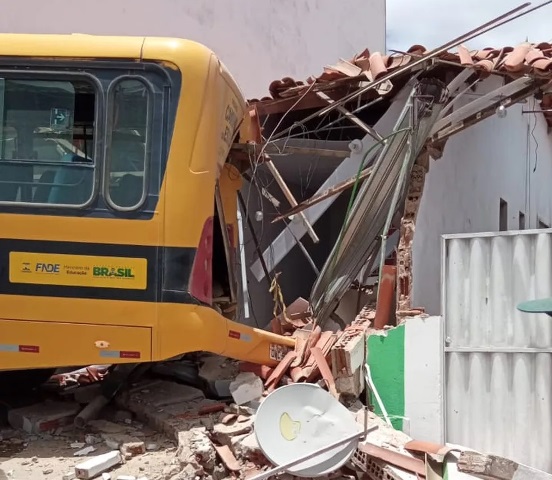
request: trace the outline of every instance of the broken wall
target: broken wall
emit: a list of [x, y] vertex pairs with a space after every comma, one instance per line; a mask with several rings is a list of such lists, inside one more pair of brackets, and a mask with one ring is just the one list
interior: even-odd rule
[[[508, 229], [517, 231], [524, 217], [526, 229], [539, 228], [539, 222], [552, 227], [552, 191], [549, 186], [552, 175], [552, 135], [548, 131], [544, 116], [538, 113], [522, 114], [523, 110], [540, 110], [539, 102], [530, 97], [526, 103], [514, 105], [507, 109], [507, 115], [504, 119], [495, 115], [453, 136], [447, 141], [442, 158], [431, 161], [416, 225], [413, 252], [413, 306], [424, 306], [427, 313], [434, 315], [441, 314], [441, 255], [441, 234], [499, 231], [500, 199], [507, 201]], [[467, 98], [459, 100], [459, 107], [500, 86], [499, 78], [491, 78], [478, 85], [474, 92], [466, 93]]]
[[0, 19], [0, 31], [11, 33], [78, 33], [116, 35], [176, 36], [198, 41], [213, 49], [230, 70], [248, 97], [266, 95], [267, 86], [276, 78], [287, 76], [302, 78], [321, 73], [322, 66], [332, 59], [340, 57], [348, 58], [368, 45], [381, 51], [385, 51], [385, 0], [281, 0], [277, 2], [266, 0], [236, 0], [228, 1], [196, 0], [192, 1], [172, 0], [159, 0], [155, 2], [147, 0], [98, 0], [94, 2], [73, 2], [66, 0], [52, 0], [48, 2], [37, 2], [33, 0], [12, 1]]
[[[389, 417], [394, 427], [419, 440], [443, 443], [442, 402], [443, 377], [442, 366], [442, 340], [441, 335], [442, 317], [413, 317], [407, 319], [405, 323], [395, 328], [387, 329], [368, 337], [367, 343], [368, 355], [367, 360], [373, 381]], [[377, 414], [382, 416], [382, 410], [372, 395], [371, 401]]]
[[[240, 309], [239, 321], [249, 325], [264, 328], [273, 317], [273, 294], [269, 292], [270, 280], [265, 278], [258, 282], [249, 268], [258, 258], [251, 229], [243, 219], [245, 261], [248, 278], [248, 290], [250, 306], [249, 318], [245, 317], [243, 308]], [[304, 254], [296, 245], [271, 274], [281, 272], [278, 280], [281, 287], [284, 300], [288, 305], [299, 297], [308, 298], [316, 275]], [[348, 195], [341, 195], [328, 211], [312, 226], [321, 240], [315, 245], [307, 234], [302, 241], [317, 267], [320, 269], [333, 245], [342, 225], [342, 220], [347, 207]], [[241, 192], [247, 205], [254, 230], [263, 252], [283, 229], [283, 222], [271, 223], [276, 213], [274, 208], [267, 199], [260, 195], [257, 186], [245, 182]], [[298, 200], [312, 195], [318, 186], [316, 182], [306, 191], [288, 175], [285, 181]], [[275, 182], [261, 180], [262, 185], [277, 199], [281, 202], [281, 211], [287, 211], [290, 207]], [[255, 212], [262, 212], [263, 217], [260, 222], [255, 219]], [[304, 161], [304, 165], [307, 170], [310, 162]], [[356, 312], [350, 317], [354, 318]]]

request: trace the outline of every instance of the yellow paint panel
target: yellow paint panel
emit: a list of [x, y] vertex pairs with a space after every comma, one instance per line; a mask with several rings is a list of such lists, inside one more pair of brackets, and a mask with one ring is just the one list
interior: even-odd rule
[[158, 304], [153, 302], [108, 300], [104, 299], [68, 298], [15, 295], [0, 295], [1, 315], [5, 319], [68, 323], [75, 324], [96, 324], [147, 327], [155, 327], [157, 323], [157, 312]]
[[16, 369], [81, 365], [142, 362], [151, 360], [151, 329], [147, 328], [43, 322], [0, 320], [0, 369]]
[[22, 252], [9, 252], [9, 278], [11, 283], [91, 287], [132, 289], [145, 290], [147, 285], [147, 260], [142, 258], [110, 257]]

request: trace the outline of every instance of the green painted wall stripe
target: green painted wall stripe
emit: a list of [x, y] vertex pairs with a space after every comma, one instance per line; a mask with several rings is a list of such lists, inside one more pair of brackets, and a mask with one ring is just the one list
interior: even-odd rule
[[[367, 341], [368, 361], [373, 381], [395, 429], [402, 430], [405, 407], [404, 357], [405, 351], [405, 325], [388, 331], [386, 336], [374, 335], [370, 336]], [[370, 399], [375, 408], [375, 414], [382, 414], [374, 398]]]

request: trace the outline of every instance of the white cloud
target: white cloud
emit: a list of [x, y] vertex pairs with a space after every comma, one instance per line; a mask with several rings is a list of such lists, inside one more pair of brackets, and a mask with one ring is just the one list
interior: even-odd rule
[[[430, 49], [441, 45], [522, 4], [523, 0], [387, 0], [387, 49], [405, 50], [413, 44], [421, 44]], [[467, 48], [499, 47], [514, 45], [527, 39], [532, 42], [552, 41], [552, 3], [538, 10], [497, 28], [466, 43]], [[542, 2], [533, 2], [530, 8]]]

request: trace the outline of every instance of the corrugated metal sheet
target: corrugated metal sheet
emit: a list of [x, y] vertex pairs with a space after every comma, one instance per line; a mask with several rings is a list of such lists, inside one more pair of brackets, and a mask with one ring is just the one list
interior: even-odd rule
[[[427, 139], [429, 133], [438, 119], [448, 97], [445, 93], [445, 85], [440, 82], [423, 80], [414, 84], [407, 103], [396, 123], [392, 136], [386, 138], [377, 159], [374, 154], [373, 171], [366, 181], [362, 184], [337, 241], [312, 289], [310, 297], [314, 314], [321, 325], [328, 319], [345, 293], [349, 290], [351, 284], [366, 264], [370, 268], [377, 259], [375, 255], [381, 248], [381, 235], [390, 212], [395, 212], [398, 205], [402, 205], [407, 192], [405, 181], [409, 178], [412, 167]], [[369, 155], [369, 149], [364, 155]]]
[[445, 236], [443, 243], [443, 310], [445, 319], [445, 437], [447, 441], [483, 451], [498, 454], [552, 473], [552, 318], [545, 315], [524, 314], [516, 309], [516, 304], [522, 300], [552, 296], [552, 231], [513, 232], [515, 233]]

